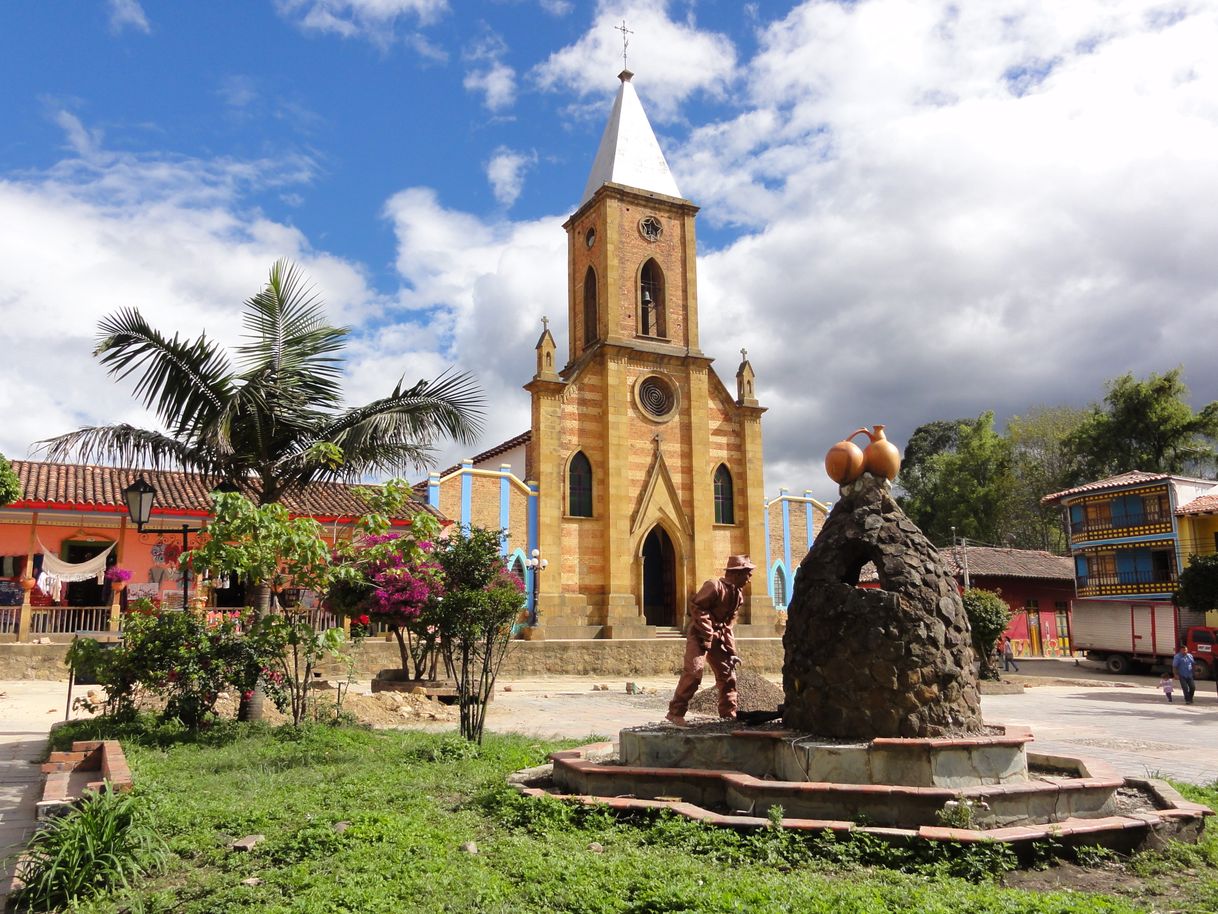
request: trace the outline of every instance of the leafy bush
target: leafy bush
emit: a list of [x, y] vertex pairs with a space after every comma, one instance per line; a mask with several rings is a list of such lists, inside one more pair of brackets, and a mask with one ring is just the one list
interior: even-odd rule
[[1200, 555], [1192, 554], [1189, 558], [1189, 563], [1179, 575], [1178, 587], [1172, 599], [1176, 604], [1197, 611], [1202, 611], [1218, 608], [1218, 554]]
[[998, 675], [993, 656], [994, 646], [998, 638], [1005, 630], [1010, 620], [1011, 610], [998, 593], [978, 588], [967, 588], [962, 595], [962, 601], [970, 625], [973, 648], [980, 663], [982, 679], [997, 679]]
[[123, 640], [118, 646], [102, 646], [90, 639], [77, 639], [69, 649], [68, 660], [78, 670], [86, 670], [106, 692], [105, 712], [125, 720], [134, 717], [140, 689], [161, 696], [167, 701], [163, 717], [177, 720], [195, 730], [212, 714], [219, 693], [231, 687], [245, 692], [256, 685], [260, 671], [268, 665], [260, 643], [240, 636], [241, 614], [234, 613], [208, 624], [192, 614], [178, 611], [130, 612], [124, 621]]
[[23, 494], [19, 478], [9, 462], [4, 456], [0, 453], [0, 506], [4, 506], [18, 499]]
[[17, 907], [30, 911], [51, 911], [116, 886], [130, 887], [133, 880], [160, 868], [168, 858], [168, 852], [162, 840], [149, 824], [137, 796], [106, 791], [86, 793], [77, 808], [54, 820], [37, 832], [31, 840], [18, 874], [24, 885], [18, 896]]

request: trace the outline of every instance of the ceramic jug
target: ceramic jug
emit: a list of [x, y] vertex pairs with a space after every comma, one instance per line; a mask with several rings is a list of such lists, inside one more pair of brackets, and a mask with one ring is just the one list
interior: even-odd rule
[[884, 425], [874, 425], [870, 432], [863, 428], [857, 430], [851, 438], [860, 433], [867, 434], [871, 442], [864, 451], [864, 471], [884, 477], [890, 480], [896, 476], [900, 467], [900, 452], [884, 435]]
[[851, 440], [855, 435], [838, 442], [829, 449], [825, 459], [825, 468], [829, 477], [840, 485], [846, 485], [857, 479], [864, 470], [864, 452]]

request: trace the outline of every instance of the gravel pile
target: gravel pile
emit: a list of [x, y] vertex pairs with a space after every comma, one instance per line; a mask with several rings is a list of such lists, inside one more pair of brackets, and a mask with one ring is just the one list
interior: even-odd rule
[[[784, 700], [784, 693], [781, 687], [771, 682], [757, 673], [742, 669], [738, 673], [737, 689], [738, 695], [738, 711], [775, 710]], [[710, 681], [709, 685], [699, 690], [689, 705], [689, 712], [697, 714], [718, 715], [718, 694], [714, 684], [713, 676], [708, 672], [706, 679]]]

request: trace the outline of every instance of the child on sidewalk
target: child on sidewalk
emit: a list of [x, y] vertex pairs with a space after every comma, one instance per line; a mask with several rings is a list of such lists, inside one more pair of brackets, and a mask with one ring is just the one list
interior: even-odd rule
[[1172, 695], [1174, 687], [1174, 680], [1172, 676], [1164, 673], [1159, 682], [1159, 687], [1164, 693], [1169, 703], [1173, 701]]

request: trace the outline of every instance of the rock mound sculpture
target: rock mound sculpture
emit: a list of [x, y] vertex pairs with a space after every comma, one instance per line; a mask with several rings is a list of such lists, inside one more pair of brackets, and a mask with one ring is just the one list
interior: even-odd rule
[[[936, 737], [980, 730], [982, 721], [969, 625], [956, 584], [943, 565], [937, 550], [897, 505], [885, 478], [867, 473], [841, 489], [841, 496], [800, 567], [789, 606], [784, 641], [784, 724], [788, 729], [843, 739]], [[859, 588], [859, 571], [871, 561], [879, 574], [879, 589]]]

